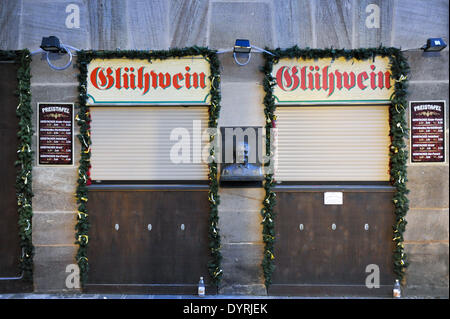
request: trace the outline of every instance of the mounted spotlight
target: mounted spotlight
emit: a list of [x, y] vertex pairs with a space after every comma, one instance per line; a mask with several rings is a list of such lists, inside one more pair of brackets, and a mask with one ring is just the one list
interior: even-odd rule
[[[251, 58], [251, 48], [250, 41], [246, 39], [236, 39], [235, 44], [233, 48], [233, 56], [237, 64], [243, 66], [249, 63], [249, 62]], [[237, 56], [245, 56], [247, 57], [247, 61], [242, 63], [238, 61]]]
[[442, 50], [448, 46], [442, 38], [429, 38], [428, 40], [427, 38], [427, 43], [420, 49], [424, 50], [426, 52], [437, 52]]
[[[268, 51], [250, 44], [250, 41], [246, 39], [237, 39], [236, 38], [234, 47], [230, 49], [226, 49], [218, 51], [217, 50], [217, 54], [220, 54], [228, 52], [233, 52], [233, 56], [235, 61], [238, 65], [243, 66], [249, 63], [251, 56], [252, 49], [256, 50], [256, 52], [263, 52], [270, 55], [274, 56], [274, 54]], [[238, 61], [237, 56], [246, 56], [248, 60], [242, 63]]]
[[[51, 36], [47, 37], [43, 37], [40, 47], [38, 50], [31, 52], [31, 56], [40, 53], [45, 53], [47, 62], [50, 67], [55, 70], [65, 70], [71, 65], [73, 56], [71, 50], [78, 51], [78, 49], [68, 45], [61, 43], [59, 39], [55, 36]], [[49, 57], [49, 53], [60, 54], [69, 54], [69, 61], [64, 66], [60, 67], [54, 66], [51, 62]]]
[[47, 37], [43, 37], [42, 40], [40, 48], [44, 50], [45, 51], [55, 53], [66, 53], [67, 51], [62, 47], [59, 39], [55, 36], [51, 36]]
[[251, 52], [251, 48], [250, 41], [246, 39], [236, 39], [234, 47], [233, 52], [238, 53], [245, 53], [249, 54]]

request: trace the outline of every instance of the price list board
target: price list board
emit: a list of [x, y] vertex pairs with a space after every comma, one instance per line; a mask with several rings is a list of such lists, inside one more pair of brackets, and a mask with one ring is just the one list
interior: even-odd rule
[[410, 139], [411, 147], [410, 149], [411, 163], [442, 163], [446, 162], [445, 137], [445, 101], [436, 101], [414, 102], [410, 101]]
[[73, 165], [73, 118], [74, 104], [68, 103], [38, 103], [38, 165]]

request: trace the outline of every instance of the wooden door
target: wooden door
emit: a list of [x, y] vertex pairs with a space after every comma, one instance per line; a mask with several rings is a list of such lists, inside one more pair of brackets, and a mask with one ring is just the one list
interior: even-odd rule
[[16, 193], [15, 187], [16, 179], [16, 168], [14, 163], [17, 159], [17, 150], [18, 140], [17, 136], [18, 128], [18, 119], [16, 115], [16, 108], [18, 104], [18, 98], [15, 93], [17, 90], [17, 71], [18, 67], [15, 63], [0, 62], [0, 145], [1, 149], [0, 154], [0, 224], [0, 292], [16, 292], [32, 289], [20, 279], [21, 274], [19, 265], [21, 252], [20, 247], [20, 240], [18, 230], [18, 217]]

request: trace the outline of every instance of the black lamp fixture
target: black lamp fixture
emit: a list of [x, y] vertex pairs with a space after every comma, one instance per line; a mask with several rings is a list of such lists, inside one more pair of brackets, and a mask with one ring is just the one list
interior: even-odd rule
[[[233, 56], [237, 64], [243, 66], [249, 63], [249, 62], [251, 58], [251, 52], [252, 46], [250, 45], [250, 41], [246, 39], [236, 39], [235, 44], [233, 48]], [[246, 62], [239, 62], [237, 58], [237, 56], [243, 56], [247, 57], [247, 58]]]
[[233, 52], [238, 53], [243, 53], [248, 54], [251, 52], [251, 48], [250, 41], [246, 39], [236, 39], [234, 47]]
[[[41, 42], [40, 49], [31, 52], [31, 55], [33, 55], [41, 53], [45, 54], [47, 62], [50, 67], [55, 70], [65, 70], [71, 65], [73, 56], [71, 50], [78, 51], [78, 49], [69, 45], [61, 43], [59, 39], [55, 36], [51, 36], [47, 37], [43, 37]], [[64, 54], [68, 54], [69, 58], [68, 62], [64, 66], [60, 67], [54, 66], [51, 62], [49, 57], [49, 53]]]
[[423, 52], [437, 52], [442, 50], [448, 46], [442, 38], [429, 38], [426, 43], [421, 49], [425, 51]]
[[55, 36], [50, 36], [48, 37], [43, 37], [42, 40], [40, 48], [47, 52], [56, 53], [65, 53], [67, 52], [64, 47], [65, 46], [61, 46], [60, 40]]
[[[234, 47], [230, 49], [226, 49], [218, 51], [217, 50], [217, 54], [220, 54], [228, 52], [233, 52], [233, 56], [236, 63], [241, 66], [248, 64], [251, 58], [251, 54], [252, 50], [254, 50], [261, 53], [263, 52], [270, 55], [274, 56], [274, 54], [266, 50], [250, 44], [250, 40], [246, 39], [237, 39], [236, 38]], [[245, 57], [248, 59], [244, 62], [242, 62], [238, 61], [237, 56], [241, 57]]]

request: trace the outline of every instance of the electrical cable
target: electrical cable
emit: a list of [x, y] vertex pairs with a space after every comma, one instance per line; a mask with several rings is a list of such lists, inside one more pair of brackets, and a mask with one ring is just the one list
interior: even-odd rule
[[260, 48], [256, 46], [251, 45], [251, 47], [259, 51], [259, 52], [263, 52], [273, 56], [274, 56], [276, 55], [264, 49]]
[[69, 56], [69, 60], [64, 66], [60, 67], [53, 65], [50, 61], [49, 55], [49, 51], [46, 51], [41, 48], [37, 50], [31, 52], [30, 54], [33, 55], [46, 52], [46, 59], [48, 64], [52, 69], [57, 70], [64, 70], [68, 68], [71, 64], [73, 59], [73, 55], [75, 55], [70, 50], [74, 50], [76, 56], [76, 51], [80, 50], [72, 46], [63, 44], [61, 42], [60, 46]]
[[233, 56], [236, 63], [241, 66], [244, 66], [248, 64], [251, 58], [251, 52], [248, 53], [248, 56], [247, 61], [242, 63], [238, 61], [236, 54], [236, 52], [233, 52]]
[[[231, 49], [226, 49], [215, 52], [218, 54], [221, 54], [229, 52], [233, 52], [233, 56], [235, 61], [238, 65], [243, 66], [248, 64], [251, 58], [251, 50], [248, 54], [248, 58], [247, 61], [243, 62], [239, 62], [237, 58], [236, 53], [233, 48]], [[256, 46], [250, 45], [251, 48], [256, 50], [256, 52], [263, 52], [273, 56], [275, 56], [276, 55], [264, 49], [260, 48]]]
[[65, 45], [61, 44], [61, 48], [63, 48], [69, 55], [69, 60], [66, 65], [65, 65], [61, 67], [54, 66], [50, 61], [49, 56], [49, 52], [47, 52], [46, 57], [47, 62], [50, 67], [55, 70], [64, 70], [68, 68], [71, 65], [73, 56], [70, 50], [67, 49]]

